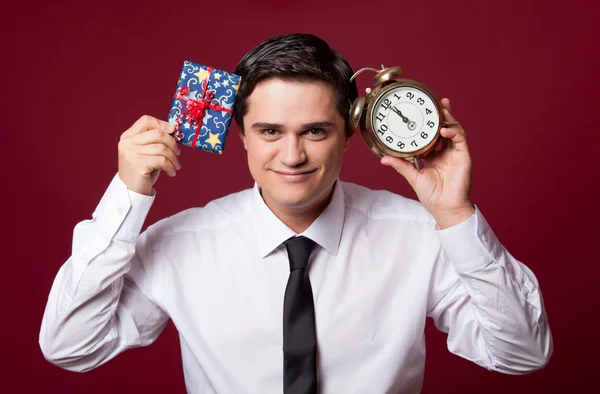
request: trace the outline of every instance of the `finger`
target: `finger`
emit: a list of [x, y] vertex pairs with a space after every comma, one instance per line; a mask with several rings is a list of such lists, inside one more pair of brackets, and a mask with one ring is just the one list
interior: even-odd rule
[[442, 148], [441, 150], [452, 148], [452, 140], [447, 138], [442, 138]]
[[426, 156], [421, 159], [424, 165], [424, 167], [432, 167], [435, 160], [443, 154], [446, 148], [442, 147], [443, 148], [433, 150]]
[[143, 115], [127, 130], [122, 134], [122, 138], [126, 138], [138, 134], [142, 133], [145, 131], [153, 129], [163, 129], [169, 134], [175, 132], [175, 127], [169, 123], [158, 119], [148, 115]]
[[450, 101], [448, 98], [443, 98], [441, 101], [442, 108], [444, 108], [448, 110], [448, 112], [452, 113], [452, 111]]
[[444, 120], [450, 122], [458, 122], [452, 114], [448, 108], [444, 108], [443, 107], [442, 112], [444, 116]]
[[[460, 124], [444, 127], [440, 131], [441, 136], [450, 140], [446, 144], [447, 147], [455, 148], [460, 151], [467, 151], [466, 137], [466, 133]], [[457, 122], [453, 116], [445, 107], [442, 111], [446, 121]]]
[[150, 144], [137, 146], [136, 153], [149, 156], [164, 156], [172, 163], [174, 168], [178, 170], [182, 167], [177, 156], [171, 149], [164, 144], [160, 143], [155, 144]]
[[414, 187], [418, 175], [418, 171], [412, 163], [402, 158], [398, 158], [390, 156], [384, 156], [381, 160], [382, 164], [393, 168], [405, 178], [412, 187]]
[[463, 130], [459, 127], [445, 127], [441, 129], [440, 134], [445, 138], [449, 140], [444, 143], [444, 147], [443, 152], [447, 149], [454, 149], [458, 151], [467, 151], [466, 135]]
[[180, 147], [176, 140], [165, 131], [161, 129], [153, 129], [140, 134], [138, 134], [131, 138], [131, 143], [138, 145], [145, 145], [150, 144], [161, 143], [165, 145], [171, 149], [175, 154], [180, 155]]
[[448, 148], [449, 147], [451, 147], [451, 140], [450, 140], [446, 138], [440, 137], [438, 142], [435, 147], [434, 152], [440, 152]]
[[170, 176], [175, 176], [177, 169], [171, 160], [167, 156], [163, 155], [146, 155], [142, 154], [146, 159], [146, 163], [151, 169], [156, 170], [161, 170], [166, 172]]
[[[454, 122], [459, 123], [452, 114], [452, 112], [449, 99], [445, 98], [441, 100], [442, 108], [442, 113], [445, 121], [450, 122]], [[461, 127], [460, 124], [456, 125], [448, 126], [446, 127]]]
[[[440, 131], [441, 136], [445, 138], [449, 138], [453, 143], [464, 142], [466, 139], [466, 134], [464, 130], [460, 124], [456, 125], [444, 126]], [[447, 111], [449, 110], [444, 109], [443, 112], [446, 120], [449, 121], [456, 122], [453, 116]]]
[[428, 155], [421, 159], [423, 160], [424, 167], [433, 167], [436, 165], [434, 164], [440, 157], [444, 157], [447, 153], [453, 146], [452, 140], [450, 139], [441, 137], [435, 149], [431, 151]]

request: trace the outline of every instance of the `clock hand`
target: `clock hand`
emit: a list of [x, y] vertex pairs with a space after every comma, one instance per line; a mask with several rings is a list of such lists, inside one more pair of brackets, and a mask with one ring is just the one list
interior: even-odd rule
[[412, 121], [408, 118], [404, 116], [403, 116], [402, 112], [395, 107], [392, 107], [392, 110], [402, 118], [403, 122], [407, 124], [408, 128], [408, 129], [412, 131], [416, 129], [416, 122]]
[[404, 123], [408, 123], [409, 121], [409, 119], [407, 117], [403, 116], [402, 112], [395, 107], [392, 107], [392, 110], [401, 117]]

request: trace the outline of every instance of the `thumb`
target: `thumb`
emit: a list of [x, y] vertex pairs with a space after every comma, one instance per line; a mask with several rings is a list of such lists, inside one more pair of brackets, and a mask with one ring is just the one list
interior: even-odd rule
[[410, 185], [414, 188], [415, 183], [418, 173], [417, 169], [415, 168], [413, 164], [405, 159], [389, 156], [384, 156], [381, 160], [381, 164], [388, 166], [393, 168], [407, 180]]

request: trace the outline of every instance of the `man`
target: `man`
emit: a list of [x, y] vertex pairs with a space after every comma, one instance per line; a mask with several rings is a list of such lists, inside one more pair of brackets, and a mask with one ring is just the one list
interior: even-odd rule
[[[414, 187], [420, 202], [340, 181], [338, 175], [353, 132], [348, 126], [349, 103], [357, 96], [356, 85], [348, 83], [353, 72], [345, 60], [316, 36], [298, 34], [274, 38], [256, 47], [242, 59], [235, 72], [242, 76], [235, 113], [255, 186], [160, 221], [139, 234], [156, 193], [153, 186], [162, 170], [172, 177], [180, 167], [178, 146], [170, 135], [175, 130], [167, 123], [145, 115], [123, 134], [119, 145], [119, 170], [90, 220], [83, 221], [75, 227], [72, 257], [61, 267], [51, 290], [40, 333], [40, 345], [47, 360], [68, 370], [86, 371], [99, 366], [127, 349], [152, 344], [171, 318], [179, 332], [187, 390], [191, 393], [418, 393], [422, 385], [425, 353], [424, 330], [426, 317], [431, 317], [439, 329], [448, 333], [448, 350], [488, 369], [518, 375], [544, 367], [552, 351], [552, 339], [535, 274], [504, 249], [470, 198], [471, 163], [464, 130], [459, 125], [441, 129], [447, 144], [427, 159], [420, 173], [406, 160], [384, 157], [381, 163], [395, 168]], [[447, 98], [443, 100], [445, 120], [454, 121]]]

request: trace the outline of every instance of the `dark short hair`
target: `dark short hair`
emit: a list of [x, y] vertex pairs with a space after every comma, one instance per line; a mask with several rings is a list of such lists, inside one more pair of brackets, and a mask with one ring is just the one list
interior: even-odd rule
[[237, 95], [234, 114], [235, 121], [244, 133], [243, 119], [248, 110], [248, 99], [257, 84], [265, 79], [276, 78], [287, 80], [312, 81], [323, 81], [334, 89], [337, 109], [345, 121], [345, 127], [348, 132], [348, 121], [350, 106], [357, 96], [357, 89], [355, 81], [350, 82], [353, 72], [348, 62], [337, 51], [333, 49], [323, 40], [311, 34], [296, 33], [275, 37], [263, 42], [248, 52], [237, 65], [235, 73], [242, 77]]

